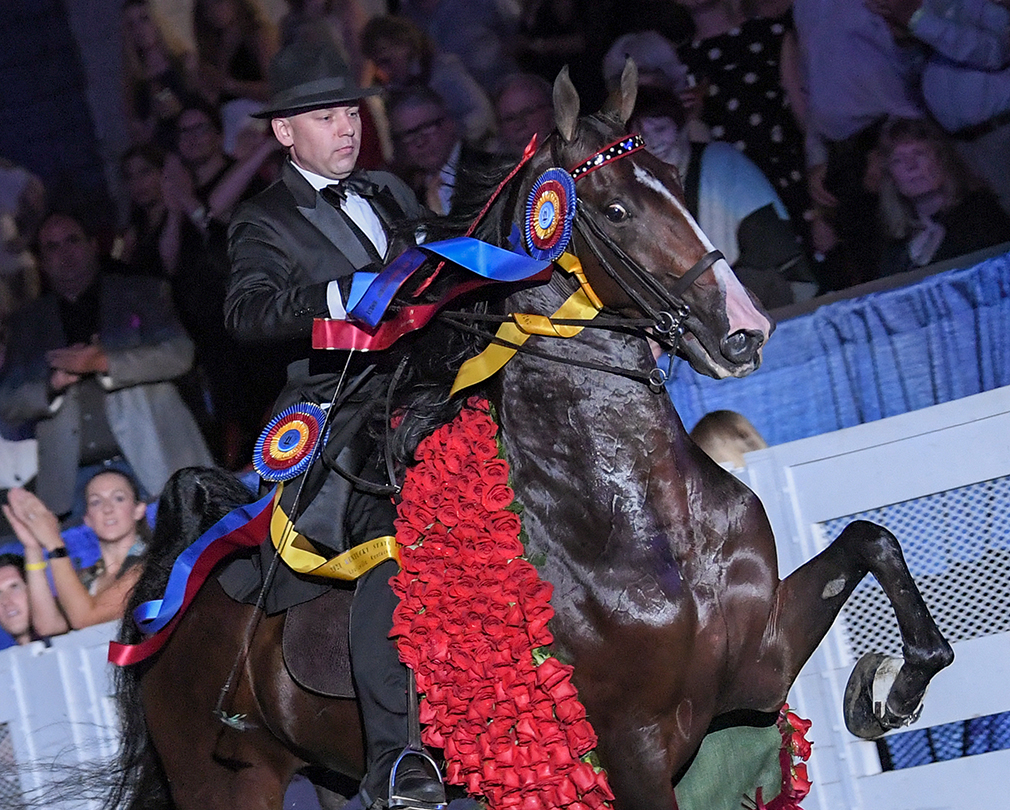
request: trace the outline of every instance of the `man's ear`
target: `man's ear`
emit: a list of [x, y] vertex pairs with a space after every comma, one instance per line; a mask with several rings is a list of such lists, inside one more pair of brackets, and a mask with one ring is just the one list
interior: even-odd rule
[[276, 138], [286, 149], [293, 145], [293, 138], [291, 125], [289, 118], [273, 118], [271, 121], [271, 126]]

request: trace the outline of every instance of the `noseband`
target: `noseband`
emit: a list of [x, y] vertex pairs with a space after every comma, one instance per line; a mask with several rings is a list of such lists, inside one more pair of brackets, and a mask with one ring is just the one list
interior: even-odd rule
[[[603, 270], [614, 280], [641, 311], [653, 321], [655, 333], [672, 345], [669, 350], [674, 352], [691, 309], [681, 297], [697, 279], [716, 262], [725, 256], [718, 250], [709, 251], [678, 279], [672, 289], [667, 289], [637, 261], [615, 242], [591, 215], [583, 202], [577, 199], [574, 228], [591, 251]], [[612, 162], [644, 148], [644, 140], [638, 134], [627, 136], [601, 149], [569, 171], [574, 181]], [[617, 259], [631, 277], [627, 278], [608, 261], [601, 246]], [[642, 289], [660, 303], [658, 309], [647, 301]]]

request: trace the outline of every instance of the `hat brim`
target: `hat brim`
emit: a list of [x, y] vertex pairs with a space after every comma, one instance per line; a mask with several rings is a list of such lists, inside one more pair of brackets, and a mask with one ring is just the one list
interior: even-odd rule
[[353, 87], [337, 92], [329, 91], [299, 95], [288, 93], [279, 94], [270, 100], [263, 109], [251, 115], [254, 119], [267, 119], [291, 116], [319, 109], [341, 106], [348, 106], [361, 99], [379, 94], [382, 90], [372, 87], [366, 88]]

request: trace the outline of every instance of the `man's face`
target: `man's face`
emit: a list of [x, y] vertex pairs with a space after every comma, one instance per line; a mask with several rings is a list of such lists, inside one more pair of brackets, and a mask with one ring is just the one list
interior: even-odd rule
[[30, 634], [30, 618], [27, 588], [24, 580], [19, 570], [11, 565], [0, 567], [0, 627], [14, 638], [19, 643], [26, 643]]
[[304, 169], [333, 180], [345, 179], [355, 167], [361, 143], [361, 122], [358, 105], [326, 108], [272, 120], [273, 131], [279, 142], [288, 149], [293, 162]]
[[222, 151], [221, 136], [213, 122], [203, 111], [196, 109], [188, 109], [181, 113], [176, 124], [178, 139], [178, 152], [184, 163], [191, 167], [201, 165], [214, 157]]
[[455, 123], [445, 110], [433, 104], [408, 104], [394, 109], [390, 122], [398, 158], [407, 167], [421, 170], [429, 174], [436, 172], [446, 163], [458, 138]]
[[162, 197], [161, 170], [141, 155], [134, 155], [127, 160], [123, 170], [123, 174], [131, 202], [143, 208], [149, 208], [159, 202]]
[[516, 84], [505, 89], [497, 100], [496, 109], [499, 125], [499, 134], [503, 147], [512, 153], [521, 154], [535, 132], [541, 144], [554, 127], [553, 107], [550, 99], [533, 89]]
[[41, 269], [51, 289], [63, 298], [73, 301], [90, 286], [97, 274], [97, 248], [95, 242], [88, 238], [80, 224], [70, 217], [63, 215], [54, 215], [44, 222], [39, 232], [40, 259]]

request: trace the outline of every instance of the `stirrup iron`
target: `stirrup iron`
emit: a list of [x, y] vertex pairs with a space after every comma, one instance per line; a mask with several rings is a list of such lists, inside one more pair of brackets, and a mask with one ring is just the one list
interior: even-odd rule
[[[398, 756], [390, 772], [387, 807], [391, 810], [445, 810], [447, 803], [443, 778], [438, 766], [421, 742], [418, 700], [415, 676], [412, 668], [408, 667], [408, 719], [409, 739], [407, 747]], [[407, 776], [406, 772], [412, 765], [422, 767], [425, 776], [430, 777], [430, 784], [425, 786], [426, 796], [412, 796], [403, 783]]]

